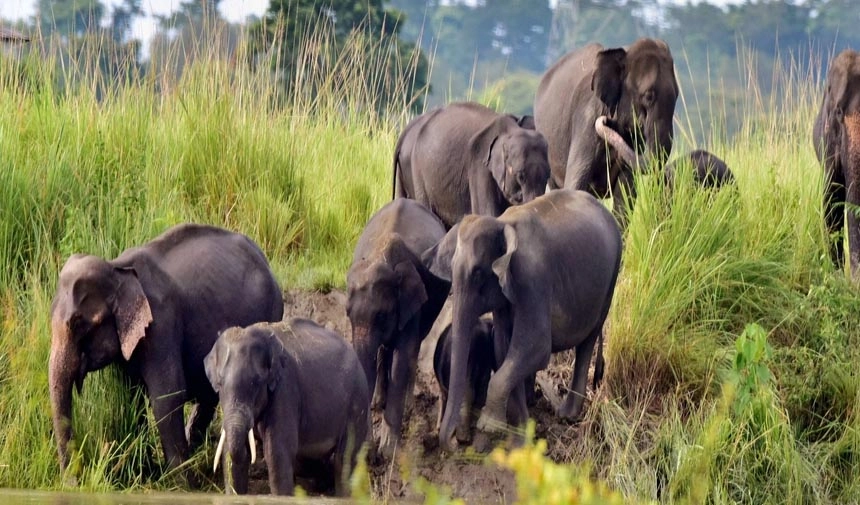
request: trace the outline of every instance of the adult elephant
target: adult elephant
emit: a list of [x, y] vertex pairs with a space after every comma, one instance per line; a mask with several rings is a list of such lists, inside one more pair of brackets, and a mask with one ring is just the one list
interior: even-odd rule
[[353, 343], [371, 389], [376, 391], [377, 404], [385, 409], [378, 439], [382, 455], [390, 458], [400, 437], [404, 413], [413, 388], [420, 345], [435, 321], [449, 293], [450, 283], [431, 274], [421, 261], [421, 253], [443, 238], [446, 231], [441, 221], [420, 203], [409, 199], [397, 198], [384, 206], [369, 220], [356, 245], [352, 264], [347, 274], [347, 314], [351, 322]]
[[[490, 379], [486, 402], [478, 422], [478, 430], [495, 430], [509, 419], [516, 424], [523, 424], [527, 417], [524, 384], [525, 379], [548, 365], [551, 353], [576, 348], [576, 355], [570, 392], [557, 411], [562, 418], [575, 419], [582, 413], [588, 367], [595, 343], [598, 347], [595, 384], [603, 374], [602, 329], [611, 304], [621, 258], [621, 235], [615, 220], [600, 202], [586, 192], [564, 189], [550, 192], [530, 203], [510, 208], [498, 218], [469, 215], [447, 233], [444, 239], [423, 254], [422, 258], [436, 276], [452, 280], [453, 314], [452, 343], [448, 399], [439, 435], [442, 447], [451, 450], [467, 381], [467, 366], [472, 336], [478, 328], [481, 314], [493, 312], [495, 356], [503, 358], [497, 372]], [[516, 404], [509, 410], [509, 396]]]
[[[818, 159], [823, 165], [825, 173], [824, 213], [826, 226], [831, 235], [840, 233], [844, 225], [843, 210], [847, 211], [850, 270], [853, 277], [857, 279], [860, 260], [860, 223], [853, 207], [860, 205], [860, 53], [846, 48], [830, 63], [823, 100], [813, 127], [813, 142]], [[838, 268], [843, 269], [844, 256], [842, 239], [831, 243], [831, 259]]]
[[395, 150], [394, 166], [395, 174], [395, 196], [417, 200], [433, 211], [448, 229], [469, 213], [497, 216], [510, 206], [530, 201], [544, 193], [550, 172], [547, 156], [547, 145], [544, 137], [534, 130], [521, 127], [514, 116], [501, 114], [477, 103], [453, 103], [420, 116], [412, 121], [402, 133]]
[[[76, 254], [69, 258], [61, 270], [51, 309], [52, 339], [49, 368], [49, 379], [54, 428], [61, 468], [65, 469], [69, 460], [68, 443], [72, 435], [72, 385], [80, 392], [86, 374], [118, 362], [134, 384], [145, 387], [153, 411], [166, 461], [172, 469], [187, 459], [190, 449], [199, 445], [214, 414], [217, 398], [205, 375], [203, 360], [223, 328], [263, 321], [279, 321], [283, 314], [282, 294], [263, 253], [255, 243], [243, 235], [207, 225], [183, 224], [172, 228], [145, 245], [129, 249], [110, 262], [96, 256]], [[191, 400], [198, 402], [188, 424], [188, 439], [183, 428], [183, 403]]]
[[645, 156], [644, 161], [655, 159], [656, 166], [662, 167], [671, 151], [673, 140], [673, 116], [678, 93], [671, 52], [667, 44], [661, 40], [642, 38], [627, 47], [607, 49], [595, 42], [566, 54], [544, 73], [537, 91], [534, 108], [535, 127], [548, 141], [551, 172], [550, 188], [560, 187], [584, 190], [600, 198], [613, 194], [616, 216], [623, 216], [626, 196], [633, 196], [633, 173], [641, 167], [632, 166], [608, 148], [593, 126], [599, 116], [606, 116], [610, 126], [638, 153]]
[[315, 460], [332, 464], [336, 495], [343, 496], [349, 493], [349, 478], [370, 427], [368, 388], [363, 370], [353, 349], [342, 336], [307, 319], [294, 318], [282, 323], [257, 323], [245, 328], [235, 327], [222, 331], [204, 362], [206, 374], [222, 402], [223, 424], [213, 466], [216, 470], [222, 453], [232, 463], [224, 466], [226, 491], [245, 495], [248, 491], [249, 467], [256, 457], [254, 429], [261, 435], [272, 494], [292, 495], [294, 491], [294, 471], [301, 460]]

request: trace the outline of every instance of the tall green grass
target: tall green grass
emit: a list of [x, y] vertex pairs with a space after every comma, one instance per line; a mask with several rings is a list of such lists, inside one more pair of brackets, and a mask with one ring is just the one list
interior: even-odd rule
[[[0, 487], [112, 490], [172, 488], [177, 482], [149, 468], [150, 456], [161, 457], [154, 428], [136, 429], [145, 403], [124, 385], [115, 369], [92, 374], [74, 405], [76, 456], [68, 476], [59, 473], [52, 433], [47, 384], [50, 303], [59, 269], [70, 254], [81, 251], [112, 258], [131, 245], [145, 242], [173, 224], [193, 219], [245, 232], [263, 247], [283, 287], [324, 288], [343, 285], [354, 242], [368, 217], [390, 197], [391, 157], [398, 127], [412, 98], [379, 115], [372, 105], [375, 87], [365, 85], [376, 63], [359, 60], [360, 46], [349, 46], [338, 56], [303, 53], [308, 86], [286, 97], [272, 75], [248, 71], [216, 56], [196, 58], [176, 81], [157, 74], [121, 86], [93, 85], [86, 76], [64, 75], [62, 90], [55, 87], [55, 62], [32, 56], [19, 65], [5, 60], [0, 67], [0, 244]], [[860, 501], [860, 377], [855, 369], [860, 357], [860, 301], [856, 287], [830, 265], [821, 209], [822, 176], [809, 136], [821, 89], [819, 76], [797, 75], [789, 68], [774, 73], [780, 93], [765, 99], [752, 82], [743, 106], [748, 120], [730, 143], [715, 129], [707, 147], [725, 159], [736, 175], [737, 185], [717, 192], [697, 189], [688, 172], [681, 169], [672, 192], [655, 176], [641, 176], [625, 239], [623, 265], [607, 330], [607, 377], [568, 444], [550, 444], [554, 460], [591, 462], [592, 472], [630, 498], [682, 503], [843, 503]], [[675, 157], [690, 148], [691, 125], [679, 124]], [[209, 444], [189, 463], [204, 476], [214, 449]]]

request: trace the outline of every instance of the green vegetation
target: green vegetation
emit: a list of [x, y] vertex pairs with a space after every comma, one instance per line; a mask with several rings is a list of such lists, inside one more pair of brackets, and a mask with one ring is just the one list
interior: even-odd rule
[[[246, 233], [262, 245], [284, 287], [323, 288], [342, 286], [355, 239], [369, 216], [390, 198], [390, 160], [400, 117], [410, 104], [408, 97], [381, 116], [366, 106], [379, 88], [366, 80], [366, 64], [343, 56], [353, 49], [347, 44], [329, 65], [306, 65], [310, 90], [284, 95], [268, 73], [252, 73], [218, 58], [198, 58], [169, 87], [155, 78], [121, 86], [85, 76], [66, 76], [62, 90], [53, 84], [54, 62], [0, 60], [0, 233], [0, 487], [100, 490], [168, 489], [177, 485], [172, 475], [153, 481], [148, 455], [161, 455], [153, 427], [141, 433], [133, 428], [142, 408], [111, 369], [90, 375], [74, 407], [77, 453], [68, 476], [58, 474], [47, 390], [47, 362], [50, 343], [49, 308], [58, 271], [70, 253], [85, 252], [111, 257], [181, 221], [192, 220], [216, 224]], [[743, 98], [744, 124], [731, 144], [714, 132], [709, 148], [729, 162], [738, 186], [715, 193], [697, 190], [682, 170], [671, 193], [653, 176], [641, 177], [626, 239], [623, 266], [607, 331], [607, 375], [572, 443], [549, 442], [550, 457], [559, 462], [588, 463], [583, 471], [544, 462], [547, 479], [576, 479], [576, 490], [606, 490], [588, 483], [587, 477], [599, 479], [631, 501], [657, 499], [681, 503], [846, 503], [860, 500], [860, 373], [860, 299], [855, 286], [830, 266], [821, 212], [822, 177], [812, 150], [810, 130], [821, 87], [813, 78], [780, 71], [773, 85], [785, 91], [766, 101], [754, 86]], [[211, 442], [189, 463], [205, 478], [214, 449]], [[679, 123], [675, 156], [691, 148], [692, 125]], [[543, 450], [539, 445], [507, 462], [513, 467]]]

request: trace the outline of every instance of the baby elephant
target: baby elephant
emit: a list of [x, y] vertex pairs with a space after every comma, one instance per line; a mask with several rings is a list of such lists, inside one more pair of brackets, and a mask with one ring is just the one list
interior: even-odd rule
[[667, 185], [671, 186], [673, 183], [676, 166], [689, 163], [693, 170], [694, 181], [706, 188], [719, 188], [724, 185], [734, 183], [734, 175], [725, 162], [717, 156], [705, 150], [697, 149], [667, 164], [664, 168], [664, 175]]
[[[467, 366], [468, 372], [464, 402], [461, 410], [460, 423], [456, 431], [458, 441], [468, 443], [471, 439], [471, 417], [473, 408], [479, 410], [485, 405], [488, 386], [492, 372], [496, 369], [496, 360], [493, 339], [493, 325], [491, 320], [481, 319], [472, 336]], [[437, 430], [441, 425], [447, 402], [452, 351], [451, 328], [450, 324], [441, 332], [436, 345], [433, 361], [434, 372], [440, 389], [439, 414], [437, 421]]]
[[294, 488], [294, 470], [300, 458], [330, 462], [334, 467], [336, 494], [348, 494], [348, 480], [361, 445], [365, 442], [370, 425], [368, 388], [364, 372], [353, 349], [340, 335], [306, 319], [295, 318], [288, 322], [255, 324], [246, 328], [232, 327], [221, 332], [212, 350], [204, 359], [205, 371], [214, 389], [219, 395], [223, 411], [223, 426], [215, 457], [215, 470], [225, 445], [225, 486], [228, 492], [247, 494], [249, 464], [255, 461], [254, 428], [261, 435], [268, 469], [270, 489], [273, 494], [292, 495]]

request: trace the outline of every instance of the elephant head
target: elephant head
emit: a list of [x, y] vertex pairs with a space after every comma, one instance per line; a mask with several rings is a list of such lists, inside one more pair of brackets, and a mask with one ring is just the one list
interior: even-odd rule
[[679, 91], [673, 67], [673, 59], [668, 45], [661, 40], [642, 38], [627, 48], [602, 49], [597, 55], [591, 83], [591, 88], [604, 107], [603, 114], [609, 118], [620, 135], [637, 153], [646, 154], [648, 158], [655, 157], [660, 167], [664, 165], [672, 148], [673, 140], [673, 115]]
[[455, 430], [459, 423], [460, 409], [467, 386], [467, 370], [472, 336], [479, 333], [481, 329], [480, 315], [497, 310], [516, 300], [511, 271], [511, 262], [517, 250], [517, 235], [514, 227], [494, 217], [473, 215], [467, 215], [436, 245], [424, 253], [422, 259], [434, 275], [452, 282], [453, 309], [452, 316], [452, 351], [451, 356], [448, 399], [440, 429], [439, 437], [442, 448], [452, 449]]
[[256, 444], [253, 433], [256, 420], [263, 416], [268, 406], [270, 397], [275, 391], [285, 374], [286, 366], [286, 356], [283, 345], [277, 335], [264, 325], [255, 325], [248, 328], [233, 327], [222, 331], [212, 349], [204, 360], [205, 373], [214, 390], [218, 394], [223, 411], [222, 429], [214, 460], [214, 470], [216, 470], [225, 445], [230, 464], [225, 466], [225, 477], [228, 481], [227, 490], [240, 494], [246, 494], [248, 490], [249, 466], [256, 461]]
[[134, 269], [130, 267], [117, 267], [96, 256], [74, 255], [66, 262], [61, 271], [51, 310], [52, 340], [49, 367], [49, 379], [55, 436], [57, 441], [61, 468], [65, 469], [68, 463], [67, 445], [71, 437], [72, 384], [76, 385], [80, 393], [85, 375], [119, 360], [129, 360], [153, 318], [149, 303]]
[[521, 127], [512, 116], [503, 115], [493, 121], [470, 139], [471, 150], [476, 164], [486, 166], [504, 197], [512, 205], [526, 203], [543, 194], [550, 175], [550, 170], [547, 152], [547, 143], [544, 137], [535, 130]]
[[376, 363], [379, 347], [385, 345], [392, 346], [396, 337], [419, 312], [428, 298], [424, 278], [426, 271], [418, 258], [408, 248], [398, 234], [393, 234], [384, 244], [373, 259], [364, 259], [353, 263], [347, 275], [347, 301], [346, 310], [352, 326], [354, 347], [365, 372], [371, 395], [376, 381]]

